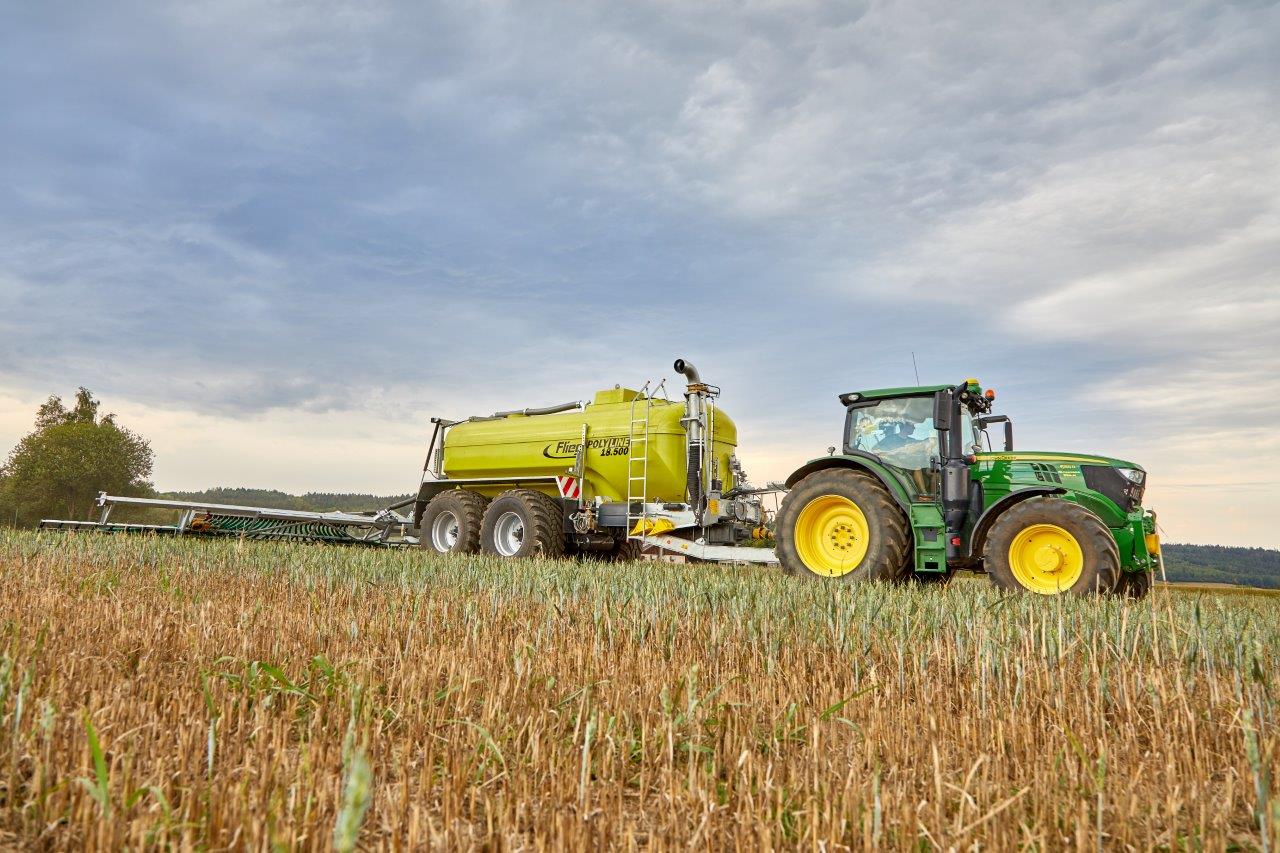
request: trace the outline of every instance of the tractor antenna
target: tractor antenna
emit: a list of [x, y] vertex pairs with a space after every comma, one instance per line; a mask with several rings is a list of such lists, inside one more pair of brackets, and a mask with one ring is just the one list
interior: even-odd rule
[[914, 351], [911, 352], [913, 368], [915, 374], [915, 378], [917, 386], [919, 386], [920, 382], [918, 371], [918, 368]]

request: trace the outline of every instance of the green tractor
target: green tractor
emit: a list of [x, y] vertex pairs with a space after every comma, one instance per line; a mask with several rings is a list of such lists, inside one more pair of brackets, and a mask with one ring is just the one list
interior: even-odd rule
[[[776, 524], [777, 555], [785, 572], [849, 581], [946, 582], [957, 569], [984, 571], [998, 587], [1046, 595], [1104, 593], [1140, 598], [1148, 592], [1160, 558], [1154, 513], [1141, 507], [1147, 472], [1137, 464], [1100, 456], [1013, 450], [1012, 424], [1007, 416], [990, 414], [995, 395], [972, 378], [961, 384], [873, 390], [840, 395], [847, 410], [842, 450], [809, 462], [791, 475]], [[992, 451], [988, 428], [1003, 425], [1003, 451]]]

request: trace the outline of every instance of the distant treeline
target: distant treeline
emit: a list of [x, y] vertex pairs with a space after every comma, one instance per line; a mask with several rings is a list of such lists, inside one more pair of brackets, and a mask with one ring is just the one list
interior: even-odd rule
[[385, 496], [378, 496], [369, 494], [309, 492], [299, 496], [289, 494], [278, 490], [217, 487], [197, 492], [164, 492], [159, 497], [178, 500], [324, 512], [329, 511], [361, 512], [379, 510], [409, 497], [409, 494]]
[[1280, 588], [1280, 550], [1209, 545], [1165, 544], [1162, 549], [1168, 580], [1179, 582], [1208, 583], [1224, 583], [1264, 588]]

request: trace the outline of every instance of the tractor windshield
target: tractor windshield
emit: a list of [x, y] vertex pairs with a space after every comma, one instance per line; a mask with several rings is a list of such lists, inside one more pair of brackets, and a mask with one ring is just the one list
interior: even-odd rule
[[874, 454], [888, 464], [905, 471], [930, 472], [932, 458], [939, 455], [938, 435], [933, 424], [933, 396], [888, 399], [853, 407], [851, 412], [847, 442], [850, 449]]

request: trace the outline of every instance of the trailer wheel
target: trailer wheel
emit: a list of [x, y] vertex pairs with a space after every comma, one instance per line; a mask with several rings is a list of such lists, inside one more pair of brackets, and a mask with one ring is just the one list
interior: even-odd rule
[[455, 489], [437, 494], [428, 504], [423, 513], [420, 524], [419, 546], [437, 553], [473, 554], [479, 551], [482, 522], [487, 500], [479, 494], [459, 489]]
[[564, 510], [555, 499], [531, 489], [515, 489], [503, 493], [493, 500], [484, 514], [480, 537], [480, 547], [484, 553], [505, 558], [522, 557], [559, 558], [565, 553]]
[[985, 547], [985, 561], [991, 581], [998, 587], [1043, 595], [1107, 593], [1115, 592], [1121, 580], [1119, 550], [1109, 528], [1094, 514], [1080, 505], [1053, 497], [1035, 497], [1015, 504], [999, 516], [990, 530]]
[[877, 580], [902, 583], [907, 571], [907, 559], [911, 545], [909, 527], [905, 516], [879, 481], [863, 472], [846, 467], [818, 471], [805, 477], [788, 493], [779, 511], [776, 530], [777, 554], [784, 572], [846, 581]]

